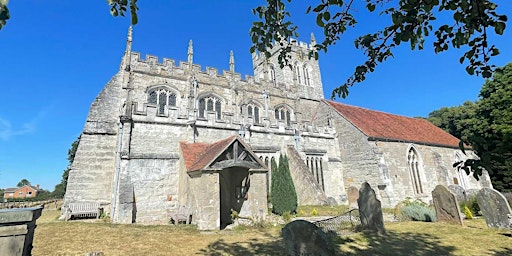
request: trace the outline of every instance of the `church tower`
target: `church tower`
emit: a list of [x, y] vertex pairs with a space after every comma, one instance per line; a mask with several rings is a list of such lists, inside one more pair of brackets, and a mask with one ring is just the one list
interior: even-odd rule
[[311, 40], [309, 45], [303, 42], [299, 42], [295, 39], [290, 39], [289, 43], [291, 48], [289, 64], [292, 66], [286, 66], [280, 69], [278, 58], [281, 47], [276, 43], [274, 48], [270, 50], [271, 55], [268, 59], [262, 54], [253, 53], [252, 59], [253, 63], [254, 76], [256, 82], [262, 82], [266, 81], [277, 87], [293, 88], [302, 98], [319, 100], [324, 98], [323, 90], [320, 71], [318, 60], [308, 57], [310, 51], [314, 49], [316, 42], [313, 34], [311, 34]]

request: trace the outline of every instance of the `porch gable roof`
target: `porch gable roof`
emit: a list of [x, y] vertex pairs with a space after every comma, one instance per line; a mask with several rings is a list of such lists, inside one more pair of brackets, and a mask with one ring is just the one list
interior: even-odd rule
[[199, 171], [213, 164], [215, 160], [221, 156], [230, 146], [236, 142], [240, 143], [242, 146], [252, 157], [263, 170], [264, 165], [261, 161], [251, 150], [249, 145], [244, 142], [239, 136], [234, 135], [225, 139], [212, 143], [192, 143], [180, 142], [181, 149], [186, 168], [188, 172], [192, 172]]

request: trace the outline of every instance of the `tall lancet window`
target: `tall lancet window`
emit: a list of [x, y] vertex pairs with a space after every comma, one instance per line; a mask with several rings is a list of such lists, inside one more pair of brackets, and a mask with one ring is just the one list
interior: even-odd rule
[[303, 67], [304, 79], [304, 84], [309, 86], [310, 84], [311, 86], [310, 81], [310, 77], [309, 70], [306, 64], [305, 63]]
[[295, 68], [295, 73], [294, 71], [295, 78], [298, 84], [302, 84], [303, 83], [302, 79], [300, 66], [298, 62], [297, 62], [294, 64]]
[[414, 191], [417, 194], [422, 194], [424, 193], [421, 179], [421, 175], [420, 167], [421, 169], [420, 160], [418, 154], [415, 149], [411, 147], [408, 152], [407, 159], [408, 157], [408, 166], [411, 178]]
[[216, 116], [217, 119], [221, 119], [222, 115], [221, 114], [222, 109], [221, 100], [216, 97], [212, 96], [208, 96], [199, 99], [199, 118], [206, 118], [206, 113], [209, 112], [215, 112]]
[[157, 113], [162, 116], [165, 112], [165, 108], [169, 106], [176, 106], [176, 94], [170, 90], [166, 88], [163, 88], [159, 87], [161, 88], [156, 88], [149, 91], [148, 94], [148, 104], [155, 105], [159, 108], [158, 109]]

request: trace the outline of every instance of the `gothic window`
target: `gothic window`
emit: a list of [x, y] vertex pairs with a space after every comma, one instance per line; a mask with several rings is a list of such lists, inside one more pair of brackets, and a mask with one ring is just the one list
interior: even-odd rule
[[295, 79], [296, 79], [298, 84], [302, 84], [302, 80], [300, 67], [297, 61], [294, 66], [295, 66]]
[[212, 96], [208, 96], [199, 99], [199, 117], [201, 118], [205, 118], [206, 116], [206, 112], [208, 111], [213, 112], [213, 110], [216, 114], [216, 119], [221, 119], [222, 104], [221, 100], [216, 97]]
[[176, 106], [176, 94], [168, 89], [164, 88], [157, 88], [150, 90], [148, 94], [148, 104], [156, 105], [158, 108], [158, 114], [162, 116], [165, 112], [166, 107], [171, 106]]
[[254, 121], [254, 123], [259, 123], [260, 111], [260, 110], [259, 106], [252, 104], [248, 104], [247, 109], [247, 115], [248, 117], [252, 117]]
[[303, 66], [304, 80], [304, 84], [309, 86], [310, 85], [310, 81], [309, 70], [306, 64]]
[[287, 108], [284, 106], [280, 106], [275, 109], [275, 119], [281, 121], [283, 121], [287, 126], [291, 126], [291, 111]]
[[276, 74], [275, 67], [271, 64], [269, 68], [269, 70], [270, 78], [271, 82], [276, 83]]
[[408, 166], [410, 174], [412, 181], [413, 189], [416, 194], [422, 194], [424, 193], [421, 179], [420, 170], [420, 161], [418, 155], [416, 151], [413, 147], [411, 147], [408, 152]]

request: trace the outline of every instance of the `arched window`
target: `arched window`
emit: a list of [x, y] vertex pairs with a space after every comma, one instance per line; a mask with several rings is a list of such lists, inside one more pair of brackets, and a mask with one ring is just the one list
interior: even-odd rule
[[166, 88], [162, 88], [160, 87], [150, 90], [148, 93], [148, 104], [156, 105], [158, 107], [158, 111], [157, 113], [162, 116], [165, 112], [165, 108], [169, 106], [176, 106], [176, 94], [170, 90]]
[[294, 66], [295, 66], [295, 79], [296, 79], [298, 84], [302, 84], [302, 79], [300, 67], [298, 62], [296, 62]]
[[276, 83], [276, 73], [274, 65], [271, 64], [269, 67], [270, 80], [272, 83]]
[[212, 96], [208, 96], [199, 99], [199, 117], [201, 118], [205, 118], [206, 116], [206, 111], [213, 112], [213, 110], [216, 114], [217, 119], [221, 119], [222, 115], [221, 114], [222, 109], [221, 100], [216, 97]]
[[275, 109], [275, 119], [279, 121], [284, 121], [287, 126], [291, 126], [291, 112], [287, 107], [283, 106], [280, 106]]
[[259, 106], [252, 103], [251, 103], [247, 105], [247, 115], [248, 117], [252, 117], [254, 121], [254, 123], [259, 123], [260, 115], [260, 108]]
[[309, 70], [306, 64], [305, 63], [303, 67], [304, 79], [304, 84], [309, 86], [310, 84], [310, 79]]
[[416, 194], [420, 194], [424, 193], [421, 179], [420, 170], [420, 162], [417, 151], [412, 147], [411, 147], [408, 152], [407, 159], [408, 157], [408, 166], [411, 178], [414, 191]]

